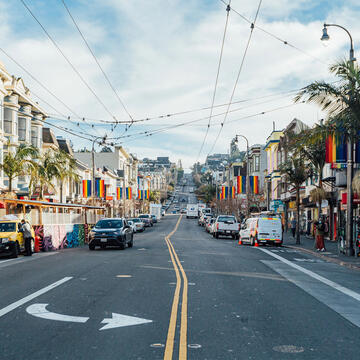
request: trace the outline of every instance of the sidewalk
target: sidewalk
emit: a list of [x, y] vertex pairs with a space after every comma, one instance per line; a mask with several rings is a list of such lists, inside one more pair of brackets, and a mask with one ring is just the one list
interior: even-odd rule
[[322, 258], [324, 260], [335, 263], [353, 269], [360, 270], [360, 257], [349, 257], [344, 255], [338, 252], [338, 246], [337, 242], [325, 240], [325, 244], [326, 252], [319, 252], [314, 249], [314, 239], [303, 235], [300, 236], [300, 245], [295, 244], [296, 240], [291, 235], [290, 231], [284, 233], [283, 246], [290, 248], [299, 250], [306, 253]]

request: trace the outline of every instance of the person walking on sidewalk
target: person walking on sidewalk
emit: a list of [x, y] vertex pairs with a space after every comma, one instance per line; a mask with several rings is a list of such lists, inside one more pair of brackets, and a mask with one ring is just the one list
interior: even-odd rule
[[23, 219], [21, 221], [21, 226], [20, 231], [22, 232], [24, 240], [25, 246], [25, 255], [27, 256], [31, 256], [32, 254], [31, 243], [32, 237], [30, 224]]
[[320, 216], [318, 220], [314, 223], [316, 227], [316, 247], [317, 251], [321, 251], [322, 252], [326, 251], [325, 248], [324, 240], [325, 228], [325, 223], [324, 218]]
[[295, 238], [296, 230], [297, 221], [296, 220], [294, 216], [291, 221], [291, 230], [293, 238]]

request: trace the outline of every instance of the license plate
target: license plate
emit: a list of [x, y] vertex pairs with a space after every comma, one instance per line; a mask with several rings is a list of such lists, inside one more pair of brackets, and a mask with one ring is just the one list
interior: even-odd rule
[[231, 233], [231, 231], [226, 231], [226, 233]]
[[102, 242], [107, 242], [107, 239], [103, 238], [99, 240]]

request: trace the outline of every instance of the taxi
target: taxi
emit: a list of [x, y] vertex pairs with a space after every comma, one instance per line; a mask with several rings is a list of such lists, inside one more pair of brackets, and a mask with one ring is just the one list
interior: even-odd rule
[[[12, 258], [16, 258], [21, 252], [25, 251], [25, 245], [23, 235], [19, 230], [21, 226], [21, 220], [14, 216], [13, 218], [0, 219], [0, 254], [10, 255]], [[34, 252], [35, 244], [35, 231], [31, 227], [32, 239], [31, 244], [32, 252]]]

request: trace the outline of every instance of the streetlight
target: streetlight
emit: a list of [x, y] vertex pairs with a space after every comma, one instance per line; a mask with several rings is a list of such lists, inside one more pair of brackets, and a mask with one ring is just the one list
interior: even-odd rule
[[246, 151], [247, 157], [246, 174], [246, 191], [247, 209], [247, 216], [249, 216], [250, 209], [249, 205], [249, 192], [250, 188], [249, 175], [249, 142], [247, 138], [243, 135], [240, 134], [235, 136], [236, 139], [235, 140], [236, 144], [238, 141], [238, 137], [243, 137], [241, 138], [245, 139], [247, 148]]
[[94, 146], [98, 139], [102, 139], [101, 143], [100, 141], [99, 143], [100, 145], [105, 143], [107, 135], [104, 136], [101, 136], [95, 137], [93, 141], [92, 142], [92, 190], [93, 206], [95, 203], [95, 155]]
[[[351, 134], [348, 134], [347, 139], [347, 208], [346, 231], [346, 255], [350, 256], [354, 256], [353, 239], [353, 194], [352, 189], [353, 167], [353, 145], [352, 143]], [[350, 39], [350, 45], [349, 60], [353, 67], [356, 60], [354, 56], [353, 40], [350, 33], [347, 29], [342, 26], [335, 24], [328, 24], [324, 23], [323, 34], [321, 38], [322, 41], [328, 41], [330, 38], [327, 32], [327, 27], [337, 27], [343, 29], [348, 35]], [[349, 95], [352, 96], [352, 94]]]

